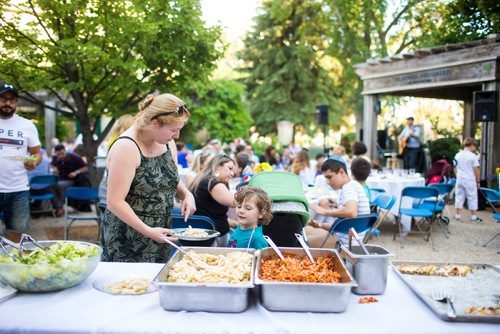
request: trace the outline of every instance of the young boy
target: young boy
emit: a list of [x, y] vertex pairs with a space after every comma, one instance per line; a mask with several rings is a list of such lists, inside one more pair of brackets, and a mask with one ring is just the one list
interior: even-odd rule
[[272, 220], [271, 207], [271, 201], [266, 193], [259, 188], [248, 186], [237, 191], [234, 198], [238, 226], [232, 234], [227, 246], [231, 248], [250, 248], [259, 249], [268, 247], [267, 241], [263, 237], [262, 225], [266, 225]]
[[[357, 181], [351, 179], [348, 174], [345, 162], [339, 158], [333, 157], [325, 161], [322, 166], [322, 170], [328, 184], [335, 190], [340, 189], [339, 204], [339, 209], [326, 209], [314, 204], [308, 206], [317, 213], [321, 215], [342, 218], [354, 218], [358, 216], [370, 213], [370, 205], [364, 189]], [[312, 220], [306, 228], [306, 232], [311, 247], [319, 247], [321, 243], [325, 238], [332, 225], [332, 222], [320, 224]], [[347, 235], [342, 233], [337, 233], [336, 236], [340, 239], [341, 243], [348, 243]], [[360, 233], [361, 239], [365, 233]]]
[[457, 179], [455, 193], [455, 203], [456, 211], [455, 220], [461, 221], [460, 211], [463, 207], [465, 197], [467, 198], [468, 208], [471, 212], [471, 223], [478, 223], [482, 222], [482, 219], [477, 217], [478, 200], [477, 193], [478, 189], [480, 186], [480, 170], [478, 158], [475, 153], [477, 146], [475, 139], [469, 137], [464, 139], [463, 146], [463, 150], [456, 154], [454, 161], [455, 168], [454, 168]]
[[351, 165], [351, 174], [354, 180], [356, 180], [363, 188], [367, 196], [369, 202], [370, 204], [372, 199], [371, 194], [370, 188], [366, 185], [366, 181], [371, 171], [371, 167], [369, 162], [365, 158], [359, 157], [352, 160]]

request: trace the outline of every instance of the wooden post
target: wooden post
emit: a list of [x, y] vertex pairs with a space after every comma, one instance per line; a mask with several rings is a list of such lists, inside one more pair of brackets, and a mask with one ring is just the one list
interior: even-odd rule
[[468, 100], [464, 100], [464, 117], [463, 121], [462, 138], [473, 137], [473, 126], [474, 128], [473, 119], [473, 101], [470, 99], [466, 99]]
[[376, 126], [377, 116], [375, 112], [375, 106], [378, 102], [378, 95], [364, 95], [363, 112], [363, 122], [362, 126], [363, 130], [363, 141], [366, 145], [368, 150], [367, 155], [370, 159], [374, 160], [377, 156], [376, 145]]
[[[484, 145], [485, 153], [481, 152], [481, 180], [486, 180], [488, 175], [489, 176], [495, 175], [495, 169], [500, 166], [500, 144], [500, 123], [499, 112], [500, 106], [497, 105], [497, 122], [486, 122], [482, 123], [481, 141], [483, 142], [484, 137]], [[496, 91], [499, 95], [500, 85], [500, 81], [493, 81], [483, 84], [483, 90], [488, 91]]]

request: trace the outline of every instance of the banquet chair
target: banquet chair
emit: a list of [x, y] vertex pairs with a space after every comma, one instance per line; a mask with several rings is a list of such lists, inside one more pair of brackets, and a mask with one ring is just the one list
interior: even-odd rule
[[496, 206], [496, 205], [500, 203], [500, 194], [498, 191], [487, 188], [481, 187], [480, 190], [484, 196], [487, 202], [493, 210], [494, 213], [498, 213]]
[[[97, 240], [99, 240], [101, 221], [101, 217], [99, 209], [97, 206], [98, 200], [99, 202], [98, 188], [94, 187], [68, 187], [65, 192], [65, 204], [64, 209], [65, 213], [64, 240], [66, 240], [69, 228], [76, 221], [96, 221], [98, 225], [98, 229]], [[76, 215], [68, 213], [69, 206], [68, 201], [71, 199], [75, 200], [88, 201], [96, 206], [95, 210], [96, 214], [94, 215]]]
[[[497, 233], [490, 239], [484, 244], [483, 243], [483, 247], [485, 247], [492, 241], [497, 237], [500, 236], [500, 232]], [[493, 218], [498, 222], [496, 223], [500, 222], [500, 213], [495, 213], [494, 215], [493, 213]]]
[[213, 219], [207, 216], [197, 215], [190, 215], [187, 221], [188, 222], [184, 221], [184, 215], [174, 212], [172, 215], [172, 228], [186, 228], [190, 226], [194, 228], [199, 228], [212, 230], [216, 230], [216, 224]]
[[378, 227], [383, 221], [394, 205], [396, 201], [396, 196], [383, 193], [380, 193], [373, 202], [374, 205], [376, 205], [378, 213], [377, 214], [377, 220], [373, 226], [366, 234], [363, 240], [365, 243], [369, 241], [374, 234], [377, 238], [380, 234]]
[[379, 194], [387, 192], [384, 190], [386, 189], [380, 188], [370, 188], [370, 191], [372, 195], [372, 203], [373, 201]]
[[[448, 201], [449, 203], [449, 196], [454, 187], [454, 185], [446, 183], [438, 183], [429, 185], [426, 187], [433, 187], [438, 189], [439, 195], [437, 199], [425, 199], [413, 204], [413, 208], [426, 208], [432, 210], [435, 204], [436, 220], [443, 231], [446, 238], [449, 239], [449, 233], [448, 225], [450, 220], [449, 217], [449, 212], [447, 206]], [[442, 214], [446, 209], [446, 216]]]
[[[431, 240], [432, 234], [432, 222], [436, 216], [436, 205], [439, 192], [437, 188], [433, 187], [415, 187], [411, 186], [403, 189], [401, 196], [400, 203], [403, 203], [403, 198], [408, 198], [419, 201], [420, 203], [424, 200], [434, 198], [434, 202], [427, 207], [419, 208], [421, 207], [414, 207], [413, 202], [411, 207], [403, 208], [401, 204], [399, 210], [397, 219], [398, 221], [398, 231], [395, 231], [393, 238], [394, 241], [399, 230], [400, 242], [400, 246], [403, 247], [402, 221], [401, 221], [403, 214], [412, 218], [420, 218], [420, 220], [414, 220], [417, 231], [411, 231], [411, 225], [409, 233], [418, 233], [426, 235], [428, 236], [424, 239], [427, 241]], [[427, 227], [424, 229], [424, 224], [427, 223]]]
[[[59, 177], [54, 174], [48, 174], [44, 175], [39, 175], [35, 176], [30, 179], [30, 193], [29, 197], [30, 203], [37, 200], [40, 201], [53, 200], [51, 199], [55, 198], [54, 188], [57, 184]], [[30, 209], [30, 213], [38, 213], [51, 212], [55, 220], [56, 218], [56, 211], [51, 202], [50, 209]], [[33, 195], [32, 190], [38, 191]]]
[[323, 241], [320, 248], [322, 248], [330, 236], [336, 233], [341, 233], [348, 234], [350, 228], [354, 228], [357, 233], [361, 233], [372, 228], [375, 223], [377, 219], [377, 214], [373, 213], [372, 214], [364, 215], [353, 218], [339, 218], [333, 222], [328, 234]]

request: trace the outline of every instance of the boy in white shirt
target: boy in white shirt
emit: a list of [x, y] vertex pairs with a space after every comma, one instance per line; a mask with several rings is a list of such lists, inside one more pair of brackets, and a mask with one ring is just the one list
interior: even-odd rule
[[478, 158], [474, 152], [477, 150], [477, 143], [474, 138], [467, 137], [463, 143], [463, 150], [456, 154], [454, 159], [455, 173], [457, 179], [455, 193], [455, 203], [456, 211], [455, 220], [461, 221], [460, 212], [463, 206], [466, 197], [467, 198], [468, 208], [471, 212], [471, 223], [478, 223], [482, 222], [482, 219], [477, 217], [478, 200], [477, 193], [478, 189], [480, 186], [480, 170]]
[[[354, 218], [360, 215], [370, 214], [370, 205], [365, 191], [361, 185], [356, 181], [351, 179], [347, 172], [346, 164], [341, 158], [333, 157], [325, 161], [322, 166], [322, 170], [328, 184], [335, 190], [340, 190], [338, 205], [338, 209], [327, 209], [314, 204], [309, 204], [309, 208], [313, 210], [320, 215], [342, 218]], [[305, 230], [307, 236], [311, 247], [318, 247], [325, 238], [332, 225], [333, 222], [321, 223], [311, 220]], [[343, 243], [347, 243], [347, 235], [340, 233], [335, 233], [336, 237]], [[334, 244], [332, 246], [329, 241], [324, 247], [333, 247], [337, 240], [333, 240]], [[362, 239], [365, 233], [360, 233]]]

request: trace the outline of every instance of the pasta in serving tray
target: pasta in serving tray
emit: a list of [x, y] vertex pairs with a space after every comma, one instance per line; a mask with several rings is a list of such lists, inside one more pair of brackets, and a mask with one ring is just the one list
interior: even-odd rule
[[186, 283], [208, 283], [223, 284], [228, 283], [233, 284], [237, 284], [250, 281], [252, 262], [254, 255], [246, 252], [233, 252], [226, 254], [218, 254], [220, 255], [197, 253], [193, 251], [188, 251], [189, 257], [185, 256], [179, 261], [173, 264], [172, 268], [169, 273], [167, 279], [168, 282]]

